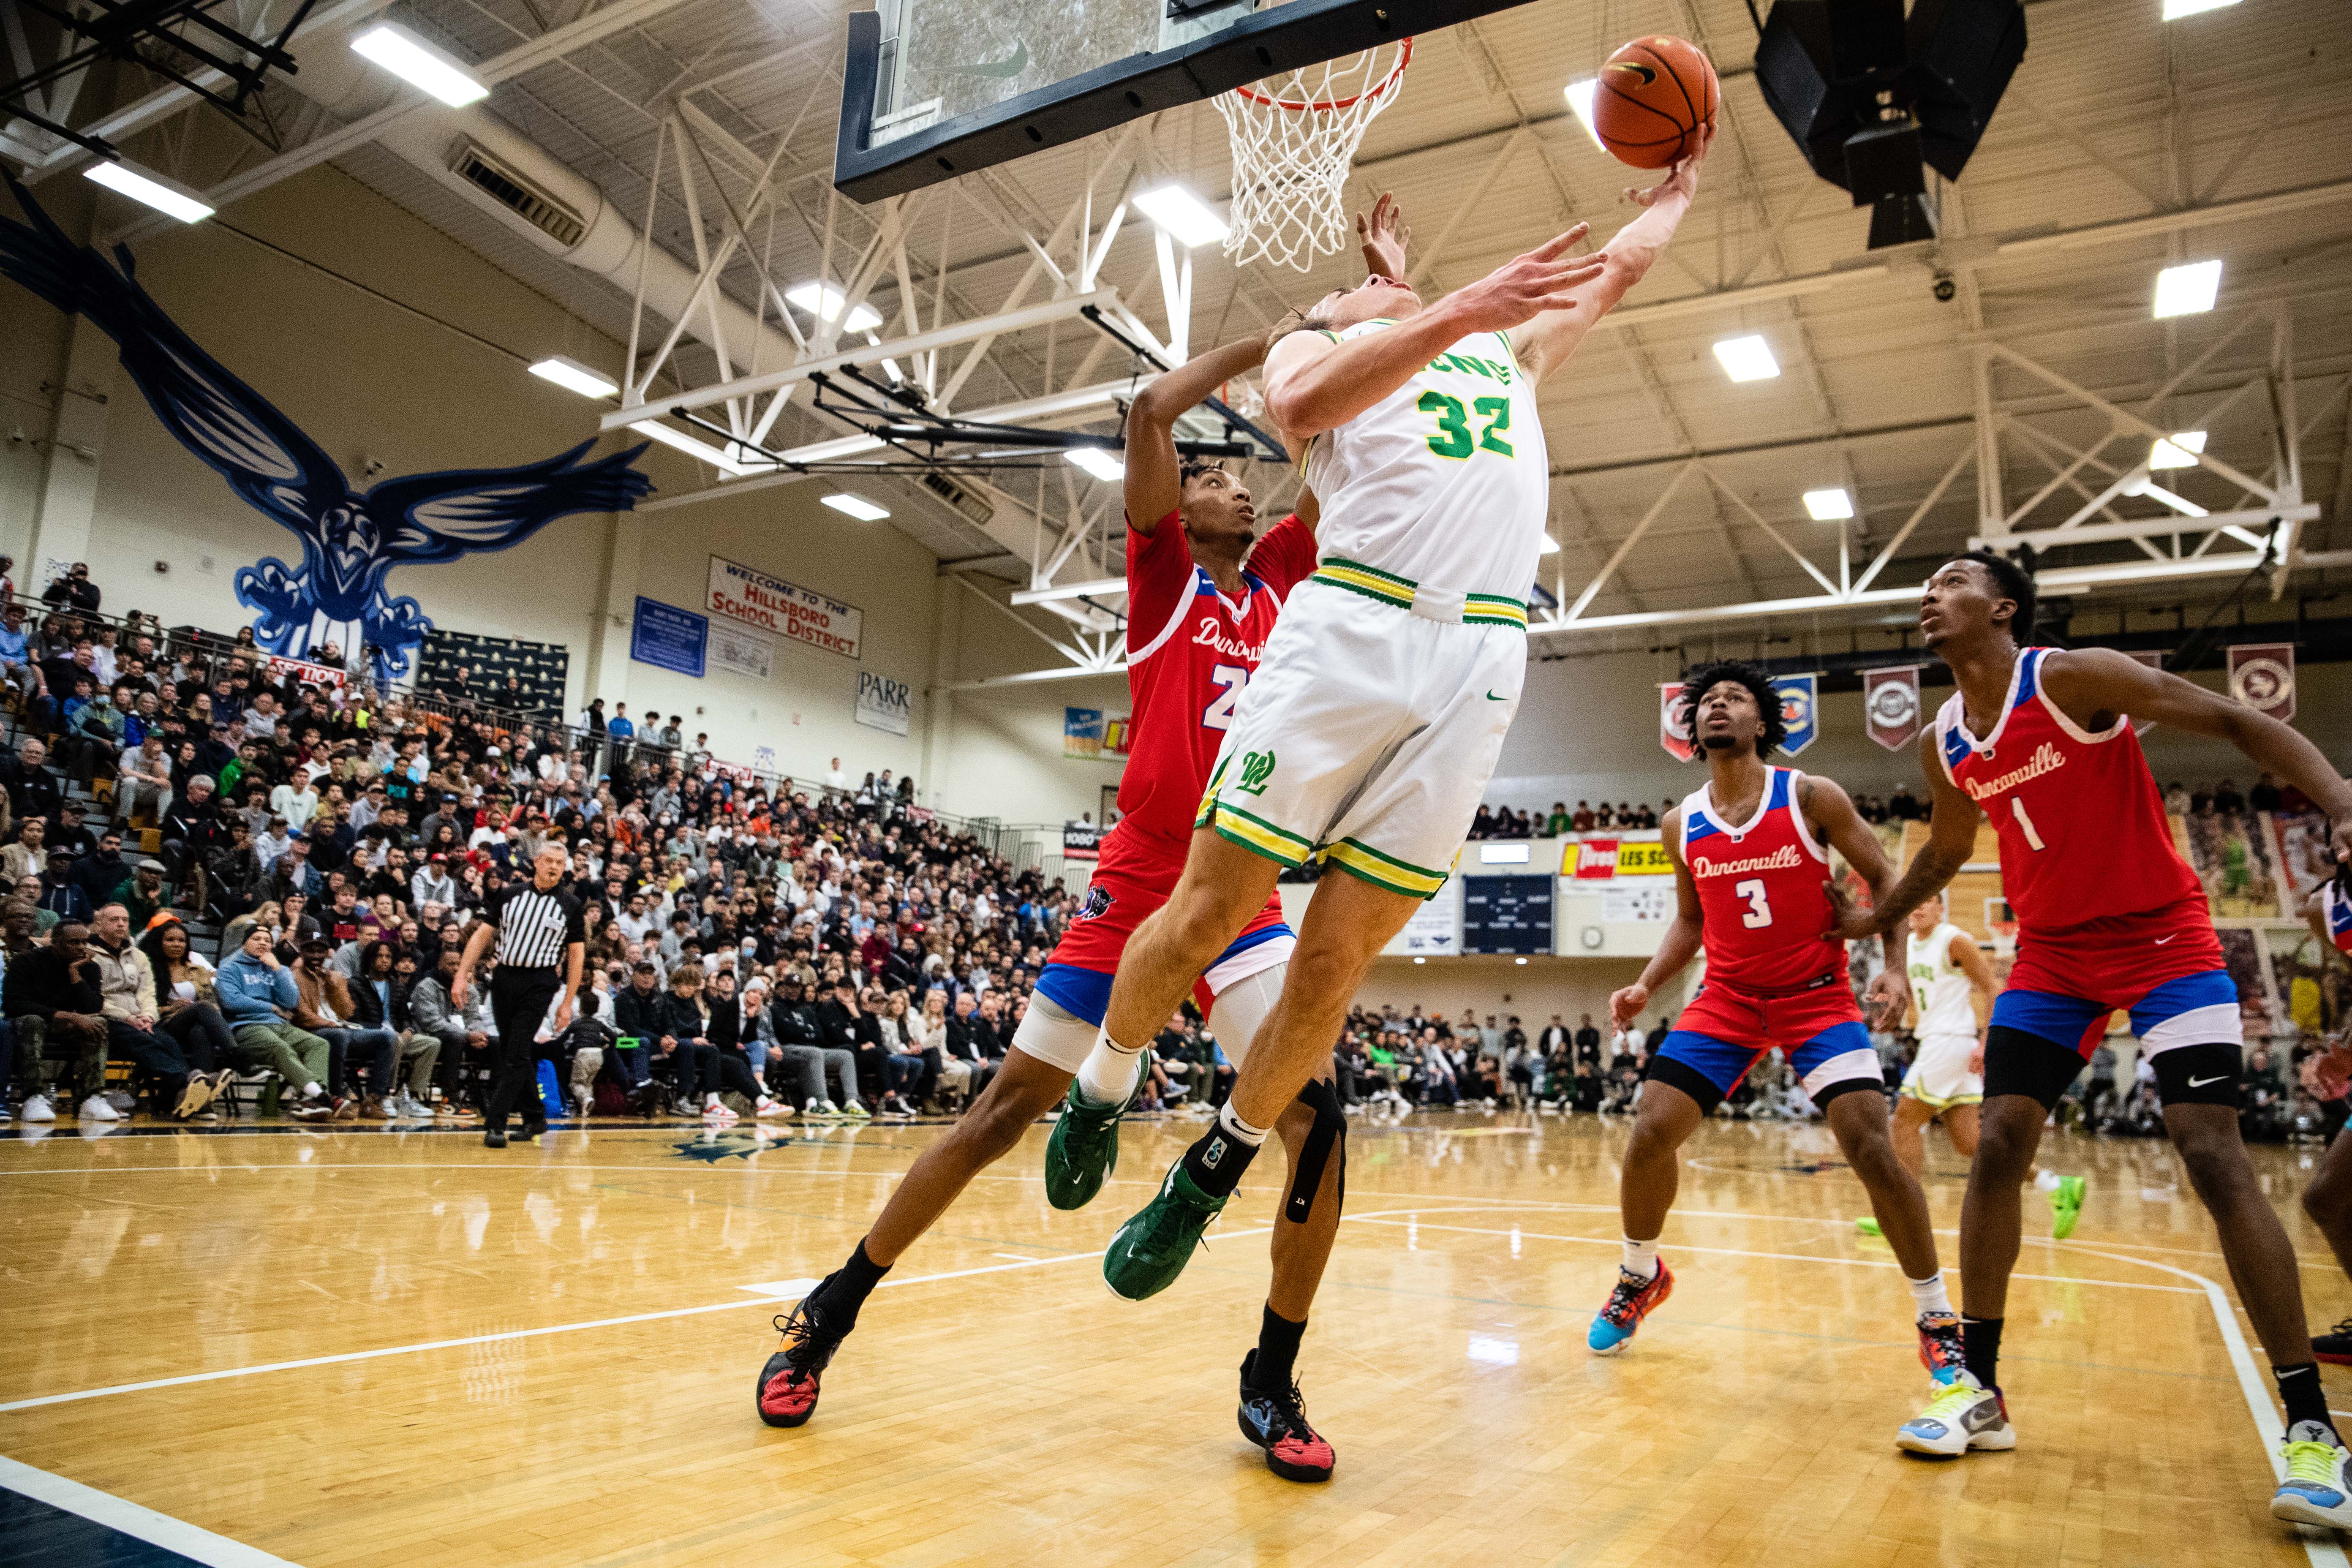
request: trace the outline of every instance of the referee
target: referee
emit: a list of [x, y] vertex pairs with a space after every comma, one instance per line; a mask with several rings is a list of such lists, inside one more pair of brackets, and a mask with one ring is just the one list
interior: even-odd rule
[[485, 1111], [485, 1146], [503, 1149], [509, 1114], [521, 1108], [521, 1141], [529, 1142], [545, 1131], [545, 1108], [535, 1091], [536, 1037], [552, 1002], [557, 1005], [552, 1027], [558, 1035], [570, 1025], [573, 999], [579, 989], [584, 953], [584, 909], [579, 899], [561, 887], [568, 868], [567, 852], [559, 845], [550, 844], [535, 857], [530, 882], [510, 882], [491, 895], [465, 949], [449, 991], [454, 1009], [464, 1007], [474, 971], [495, 939], [497, 966], [491, 977], [489, 1005], [498, 1034], [493, 1043], [492, 1084]]

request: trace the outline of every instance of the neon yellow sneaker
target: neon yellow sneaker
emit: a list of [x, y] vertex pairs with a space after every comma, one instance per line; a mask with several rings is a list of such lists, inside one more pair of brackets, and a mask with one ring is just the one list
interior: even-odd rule
[[2085, 1178], [2075, 1176], [2060, 1177], [2058, 1185], [2050, 1194], [2052, 1215], [2052, 1235], [2054, 1239], [2066, 1240], [2074, 1231], [2085, 1196], [2087, 1184]]
[[1866, 1216], [1858, 1218], [1854, 1222], [1855, 1228], [1861, 1235], [1873, 1237], [1883, 1237], [1883, 1231], [1874, 1218]]
[[2281, 1452], [2286, 1472], [2270, 1505], [2273, 1517], [2284, 1521], [2344, 1530], [2352, 1528], [2352, 1458], [2332, 1431], [2317, 1423], [2301, 1422], [2289, 1429]]

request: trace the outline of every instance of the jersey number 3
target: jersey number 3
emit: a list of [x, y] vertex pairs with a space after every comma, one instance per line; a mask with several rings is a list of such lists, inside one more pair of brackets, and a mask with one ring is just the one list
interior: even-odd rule
[[1211, 671], [1211, 682], [1222, 689], [1206, 708], [1201, 721], [1203, 727], [1220, 731], [1229, 731], [1238, 698], [1249, 679], [1249, 670], [1241, 667], [1217, 665]]
[[[1502, 433], [1508, 429], [1511, 405], [1507, 396], [1491, 396], [1475, 399], [1467, 412], [1460, 400], [1431, 390], [1421, 395], [1416, 405], [1420, 411], [1438, 416], [1438, 431], [1425, 438], [1428, 447], [1438, 456], [1451, 459], [1466, 459], [1479, 447], [1510, 458], [1515, 452]], [[1472, 415], [1485, 422], [1474, 441], [1469, 424]]]
[[1735, 896], [1746, 900], [1750, 908], [1743, 913], [1742, 921], [1744, 928], [1756, 929], [1771, 925], [1773, 917], [1768, 904], [1766, 883], [1760, 879], [1749, 879], [1736, 883], [1733, 889]]

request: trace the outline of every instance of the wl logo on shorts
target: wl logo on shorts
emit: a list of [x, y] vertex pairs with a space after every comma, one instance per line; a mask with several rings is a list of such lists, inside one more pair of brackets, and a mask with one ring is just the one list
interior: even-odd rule
[[1235, 787], [1242, 792], [1261, 796], [1276, 764], [1276, 753], [1270, 751], [1265, 752], [1246, 752], [1242, 758], [1241, 776]]

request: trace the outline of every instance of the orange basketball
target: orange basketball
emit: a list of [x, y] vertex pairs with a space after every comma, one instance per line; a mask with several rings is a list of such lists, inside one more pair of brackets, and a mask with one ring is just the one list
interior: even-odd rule
[[1652, 36], [1631, 41], [1612, 54], [1601, 70], [1592, 102], [1593, 129], [1601, 141], [1618, 160], [1643, 170], [1665, 168], [1696, 147], [1695, 132], [1714, 123], [1720, 97], [1717, 76], [1706, 55], [1690, 42], [1670, 36]]

